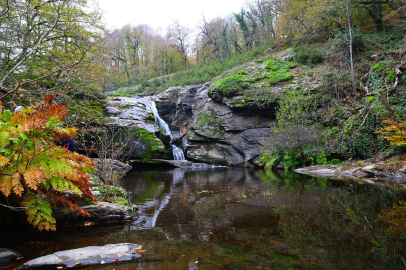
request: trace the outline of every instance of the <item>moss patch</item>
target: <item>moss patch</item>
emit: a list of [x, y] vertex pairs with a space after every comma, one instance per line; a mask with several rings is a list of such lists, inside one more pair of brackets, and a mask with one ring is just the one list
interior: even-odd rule
[[271, 70], [271, 72], [267, 74], [268, 79], [271, 84], [274, 84], [278, 82], [290, 80], [292, 77], [293, 79], [293, 74], [287, 71], [290, 69], [296, 67], [296, 63], [279, 60], [275, 59], [270, 59], [267, 63], [265, 68]]
[[148, 131], [144, 129], [138, 129], [136, 133], [138, 136], [139, 145], [143, 145], [141, 151], [137, 151], [139, 152], [139, 157], [147, 159], [156, 158], [158, 153], [159, 153], [163, 154], [165, 151], [165, 147], [161, 140], [158, 139], [155, 134]]

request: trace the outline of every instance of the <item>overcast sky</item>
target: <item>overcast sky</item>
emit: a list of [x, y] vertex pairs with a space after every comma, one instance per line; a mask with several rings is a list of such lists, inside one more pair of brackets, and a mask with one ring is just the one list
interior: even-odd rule
[[105, 21], [109, 29], [116, 28], [120, 28], [126, 24], [130, 24], [134, 26], [141, 24], [147, 24], [156, 29], [161, 28], [163, 31], [176, 20], [183, 24], [187, 25], [193, 29], [198, 25], [202, 18], [201, 14], [203, 13], [207, 20], [217, 17], [223, 17], [229, 14], [239, 12], [243, 6], [246, 0], [97, 0], [101, 8], [104, 12]]

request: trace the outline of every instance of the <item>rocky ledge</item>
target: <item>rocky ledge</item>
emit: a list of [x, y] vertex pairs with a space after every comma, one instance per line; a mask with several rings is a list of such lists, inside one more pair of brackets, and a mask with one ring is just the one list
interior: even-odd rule
[[133, 208], [125, 206], [119, 204], [115, 204], [106, 202], [101, 202], [94, 204], [81, 207], [92, 215], [91, 217], [82, 215], [77, 211], [72, 212], [71, 208], [60, 208], [55, 211], [53, 215], [57, 221], [57, 224], [63, 224], [71, 226], [87, 226], [106, 223], [120, 222], [124, 222], [133, 220], [137, 214], [137, 210], [136, 207]]
[[330, 178], [335, 179], [349, 179], [362, 180], [366, 182], [373, 183], [377, 181], [384, 181], [391, 182], [402, 185], [406, 187], [406, 168], [401, 169], [393, 172], [386, 172], [378, 170], [376, 164], [371, 164], [367, 166], [358, 166], [358, 167], [342, 165], [321, 165], [302, 168], [297, 169], [293, 171], [298, 173], [316, 177]]
[[111, 244], [103, 246], [92, 246], [71, 250], [61, 251], [29, 261], [24, 264], [17, 269], [65, 269], [79, 266], [107, 264], [116, 262], [131, 261], [141, 257], [140, 255], [142, 246], [136, 244], [126, 243], [121, 244]]

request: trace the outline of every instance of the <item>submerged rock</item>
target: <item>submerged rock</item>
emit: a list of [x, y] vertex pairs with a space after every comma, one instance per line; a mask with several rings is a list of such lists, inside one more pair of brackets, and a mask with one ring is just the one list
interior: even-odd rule
[[17, 261], [18, 258], [22, 257], [21, 254], [18, 253], [10, 249], [4, 248], [0, 248], [0, 266], [6, 265], [14, 262]]
[[78, 266], [107, 264], [116, 262], [131, 261], [142, 256], [136, 252], [143, 247], [137, 244], [124, 243], [122, 244], [111, 244], [103, 246], [92, 246], [71, 250], [61, 251], [29, 261], [17, 269], [51, 269], [50, 267], [61, 269], [65, 268]]

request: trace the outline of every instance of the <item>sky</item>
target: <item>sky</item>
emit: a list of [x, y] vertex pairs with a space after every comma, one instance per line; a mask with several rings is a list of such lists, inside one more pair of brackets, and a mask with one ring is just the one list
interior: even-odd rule
[[229, 14], [239, 12], [247, 0], [96, 0], [99, 4], [100, 8], [104, 11], [104, 19], [109, 29], [120, 28], [129, 23], [134, 26], [142, 24], [147, 24], [158, 30], [161, 29], [163, 33], [167, 27], [177, 20], [182, 24], [186, 25], [193, 30], [201, 21], [203, 13], [207, 21], [217, 17], [224, 17]]

